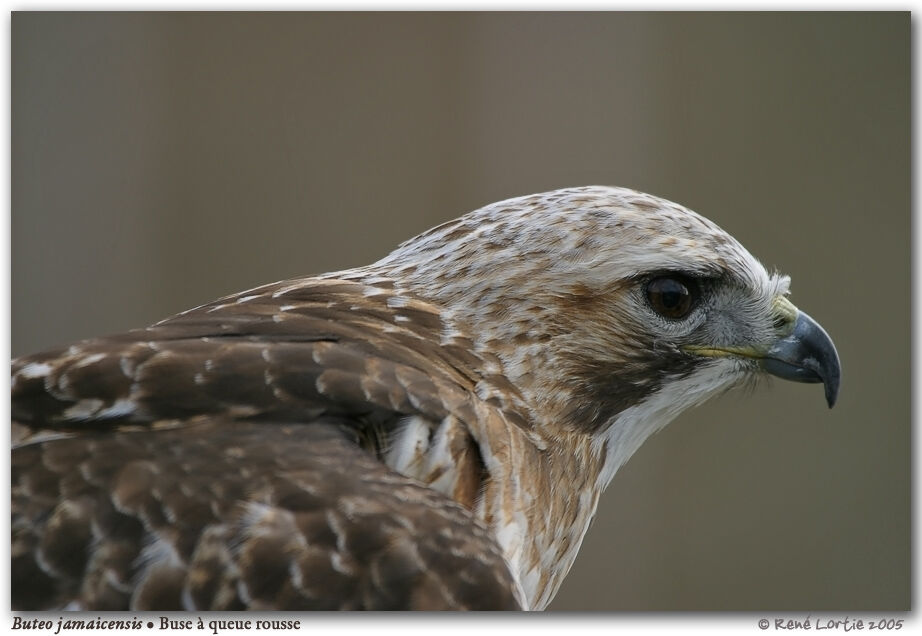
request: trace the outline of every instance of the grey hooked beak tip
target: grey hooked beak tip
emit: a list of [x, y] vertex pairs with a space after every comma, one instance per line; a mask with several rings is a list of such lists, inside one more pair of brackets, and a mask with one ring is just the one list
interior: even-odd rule
[[841, 370], [839, 358], [835, 347], [830, 337], [821, 326], [805, 313], [799, 311], [791, 334], [773, 344], [765, 354], [760, 364], [767, 373], [789, 380], [810, 383], [823, 382], [826, 400], [830, 408], [835, 404], [839, 390]]

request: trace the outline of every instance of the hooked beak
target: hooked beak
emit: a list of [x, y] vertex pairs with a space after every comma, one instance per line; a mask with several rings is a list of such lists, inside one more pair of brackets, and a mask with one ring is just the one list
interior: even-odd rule
[[725, 347], [687, 346], [685, 350], [695, 354], [711, 357], [725, 357], [732, 356], [743, 357], [757, 360], [762, 369], [768, 373], [787, 380], [809, 383], [823, 382], [827, 404], [831, 408], [835, 404], [839, 390], [841, 370], [839, 358], [832, 340], [822, 327], [807, 314], [799, 310], [785, 298], [777, 297], [774, 303], [774, 312], [781, 324], [785, 326], [783, 334], [766, 348], [762, 346]]
[[835, 347], [830, 337], [820, 325], [804, 312], [798, 312], [793, 331], [787, 336], [776, 341], [761, 357], [761, 366], [767, 373], [789, 380], [810, 383], [823, 382], [826, 400], [830, 408], [836, 403], [840, 382], [840, 361]]

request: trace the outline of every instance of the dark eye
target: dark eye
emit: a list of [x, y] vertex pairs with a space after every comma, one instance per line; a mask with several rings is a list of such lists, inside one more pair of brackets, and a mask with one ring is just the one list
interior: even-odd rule
[[671, 319], [681, 319], [687, 316], [693, 308], [697, 297], [697, 285], [693, 280], [679, 276], [663, 276], [651, 280], [646, 286], [646, 296], [652, 308], [663, 317]]

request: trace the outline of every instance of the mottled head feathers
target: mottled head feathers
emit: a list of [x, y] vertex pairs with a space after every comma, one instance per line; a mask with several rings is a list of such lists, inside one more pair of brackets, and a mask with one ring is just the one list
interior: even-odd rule
[[[528, 407], [548, 432], [563, 430], [601, 432], [615, 423], [619, 414], [639, 404], [669, 383], [708, 367], [696, 403], [746, 376], [747, 362], [706, 359], [683, 352], [682, 345], [768, 341], [777, 335], [772, 322], [772, 300], [788, 292], [789, 278], [770, 273], [731, 236], [709, 220], [677, 204], [625, 188], [592, 186], [565, 189], [497, 202], [423, 233], [364, 271], [394, 278], [398, 287], [440, 305], [453, 328], [471, 338], [478, 349], [497, 354], [503, 361], [504, 372], [527, 396]], [[682, 320], [670, 320], [656, 313], [644, 296], [645, 286], [652, 277], [678, 273], [695, 281], [701, 296], [692, 314]]]

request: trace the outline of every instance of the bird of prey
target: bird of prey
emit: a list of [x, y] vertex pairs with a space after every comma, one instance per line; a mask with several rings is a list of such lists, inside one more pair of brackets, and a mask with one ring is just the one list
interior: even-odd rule
[[497, 202], [422, 233], [371, 266], [265, 285], [191, 309], [149, 327], [13, 360], [12, 369], [12, 604], [15, 609], [259, 610], [276, 609], [544, 609], [552, 599], [574, 561], [604, 488], [642, 442], [687, 408], [765, 373], [800, 382], [823, 382], [829, 407], [836, 401], [840, 375], [838, 355], [826, 331], [788, 300], [789, 278], [769, 271], [717, 225], [678, 204], [628, 189], [592, 186], [565, 189]]

